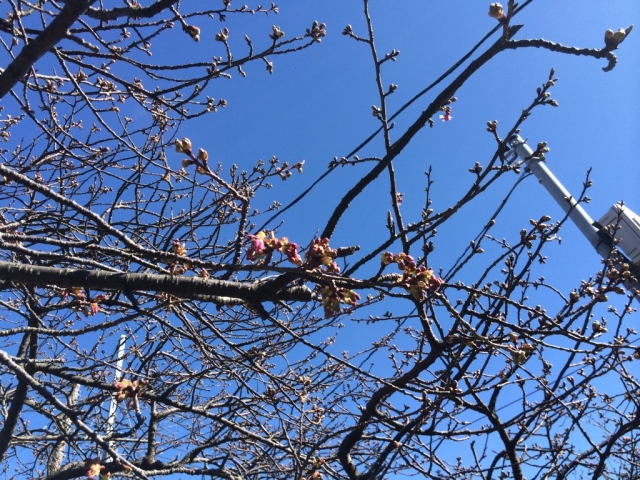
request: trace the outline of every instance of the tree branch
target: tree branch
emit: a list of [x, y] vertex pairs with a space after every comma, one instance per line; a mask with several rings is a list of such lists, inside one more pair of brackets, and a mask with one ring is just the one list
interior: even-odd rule
[[160, 0], [147, 7], [134, 8], [130, 6], [124, 7], [118, 7], [108, 10], [89, 8], [86, 13], [88, 17], [103, 21], [111, 21], [123, 17], [132, 18], [151, 18], [160, 13], [174, 4], [178, 3], [178, 0]]
[[306, 286], [280, 288], [274, 291], [269, 282], [248, 284], [196, 277], [127, 273], [115, 273], [102, 271], [47, 267], [6, 262], [0, 262], [0, 280], [38, 286], [53, 285], [64, 288], [77, 287], [85, 287], [108, 291], [138, 291], [145, 290], [172, 294], [182, 298], [215, 297], [219, 300], [223, 297], [229, 297], [246, 301], [311, 301], [314, 297], [313, 292]]
[[511, 49], [515, 49], [523, 47], [531, 47], [542, 48], [557, 52], [574, 55], [590, 56], [597, 59], [606, 58], [609, 62], [607, 66], [603, 67], [603, 71], [607, 72], [612, 70], [616, 66], [617, 58], [613, 52], [605, 49], [580, 48], [567, 46], [542, 39], [524, 39], [524, 40], [507, 41], [504, 48]]
[[[323, 231], [320, 238], [330, 238], [334, 232], [340, 218], [352, 202], [372, 181], [376, 179], [401, 152], [418, 132], [425, 126], [427, 122], [440, 108], [477, 70], [497, 54], [506, 48], [508, 42], [504, 42], [500, 39], [486, 51], [476, 59], [455, 79], [446, 87], [442, 91], [422, 113], [398, 140], [392, 144], [384, 158], [345, 195], [334, 211]], [[510, 28], [509, 37], [514, 36], [523, 25], [515, 25]]]
[[94, 0], [74, 0], [66, 3], [64, 7], [51, 23], [46, 27], [38, 37], [28, 43], [18, 55], [0, 75], [0, 99], [4, 97], [27, 73], [37, 61], [48, 51], [64, 38], [68, 35], [68, 30], [89, 7]]

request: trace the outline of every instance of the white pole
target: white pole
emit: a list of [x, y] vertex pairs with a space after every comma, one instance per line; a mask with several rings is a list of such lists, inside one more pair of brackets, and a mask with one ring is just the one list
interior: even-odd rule
[[[126, 339], [126, 335], [121, 335], [119, 339], [117, 351], [117, 358], [116, 369], [114, 373], [114, 383], [120, 380], [122, 376], [122, 366], [124, 358]], [[109, 413], [107, 423], [106, 435], [109, 437], [113, 434], [116, 416], [117, 402], [114, 395], [112, 395], [110, 400], [109, 409]], [[109, 444], [110, 448], [115, 449], [115, 442], [110, 440]], [[106, 452], [102, 455], [104, 460], [107, 456]]]
[[[509, 145], [525, 163], [527, 168], [531, 171], [583, 234], [604, 260], [609, 258], [613, 246], [613, 242], [610, 236], [595, 226], [593, 220], [576, 200], [552, 173], [540, 157], [531, 157], [535, 153], [517, 133], [509, 139]], [[636, 299], [640, 302], [640, 283], [627, 280], [624, 284], [628, 290], [633, 293]], [[630, 262], [634, 276], [638, 277], [638, 268]]]
[[594, 226], [594, 221], [576, 200], [552, 173], [542, 159], [537, 157], [531, 158], [534, 152], [519, 135], [513, 135], [509, 141], [509, 144], [520, 158], [525, 161], [526, 167], [531, 171], [578, 228], [603, 258], [607, 258], [610, 254], [611, 250], [611, 241], [603, 234], [599, 233], [599, 229]]

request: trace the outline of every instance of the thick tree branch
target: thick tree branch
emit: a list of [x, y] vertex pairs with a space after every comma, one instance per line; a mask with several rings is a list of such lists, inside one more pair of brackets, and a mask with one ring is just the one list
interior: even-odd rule
[[151, 18], [155, 16], [172, 5], [178, 3], [178, 0], [160, 0], [147, 7], [140, 7], [136, 8], [131, 6], [123, 7], [117, 7], [107, 10], [92, 8], [88, 9], [86, 13], [88, 17], [104, 21], [112, 21], [122, 17], [131, 18]]
[[[392, 144], [388, 152], [382, 160], [350, 190], [345, 195], [334, 211], [323, 231], [321, 238], [330, 238], [335, 230], [339, 220], [351, 203], [369, 184], [375, 180], [402, 151], [416, 134], [424, 127], [429, 119], [438, 112], [440, 108], [449, 98], [453, 97], [456, 91], [481, 67], [497, 54], [505, 49], [508, 42], [503, 42], [501, 38], [492, 46], [475, 60], [455, 79], [446, 87], [442, 91], [422, 113], [398, 140]], [[522, 25], [510, 26], [509, 37], [515, 35]]]
[[546, 40], [542, 39], [526, 39], [522, 40], [514, 40], [506, 42], [505, 49], [515, 49], [525, 47], [534, 47], [547, 49], [551, 51], [580, 56], [590, 56], [597, 59], [604, 58], [608, 59], [608, 65], [603, 67], [603, 71], [607, 72], [612, 70], [616, 66], [617, 58], [613, 52], [605, 49], [580, 48], [567, 46]]
[[0, 279], [9, 282], [38, 286], [54, 285], [63, 288], [84, 287], [108, 291], [149, 291], [167, 293], [183, 298], [214, 297], [219, 301], [225, 296], [250, 302], [263, 301], [311, 301], [314, 296], [312, 291], [304, 286], [272, 289], [269, 282], [259, 283], [240, 283], [196, 277], [126, 273], [114, 273], [104, 271], [46, 267], [5, 262], [0, 262]]
[[345, 436], [338, 449], [337, 455], [341, 464], [348, 476], [350, 480], [374, 480], [370, 474], [359, 474], [355, 465], [351, 457], [351, 452], [355, 446], [362, 438], [366, 428], [378, 409], [380, 404], [391, 395], [398, 390], [403, 388], [410, 382], [415, 379], [424, 371], [436, 362], [443, 350], [443, 344], [434, 344], [432, 349], [426, 358], [413, 366], [412, 368], [399, 378], [388, 383], [379, 389], [373, 394], [365, 407], [356, 427]]
[[50, 24], [46, 27], [38, 37], [28, 43], [18, 55], [0, 75], [0, 98], [3, 98], [27, 73], [32, 66], [48, 51], [64, 38], [68, 35], [68, 30], [89, 7], [94, 0], [69, 0], [60, 12]]

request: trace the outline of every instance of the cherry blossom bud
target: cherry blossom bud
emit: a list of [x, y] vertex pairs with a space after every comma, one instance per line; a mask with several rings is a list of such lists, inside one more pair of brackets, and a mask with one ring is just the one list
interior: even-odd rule
[[274, 40], [280, 39], [280, 38], [284, 37], [285, 33], [277, 26], [273, 25], [275, 26], [272, 26], [273, 34], [269, 36]]
[[382, 265], [388, 265], [394, 261], [394, 255], [390, 252], [383, 252], [381, 256], [381, 261]]
[[614, 38], [616, 42], [621, 42], [626, 37], [626, 33], [624, 29], [620, 29], [614, 33]]
[[493, 3], [490, 5], [489, 16], [498, 20], [500, 20], [504, 18], [504, 11], [502, 5], [498, 3]]

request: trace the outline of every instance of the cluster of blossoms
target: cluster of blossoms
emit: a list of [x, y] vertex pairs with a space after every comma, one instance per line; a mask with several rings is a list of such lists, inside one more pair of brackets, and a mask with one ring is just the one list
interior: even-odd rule
[[295, 243], [291, 242], [285, 237], [279, 239], [274, 236], [272, 231], [268, 237], [262, 230], [255, 235], [246, 235], [251, 242], [250, 247], [247, 251], [247, 259], [251, 261], [263, 259], [265, 263], [270, 261], [273, 252], [278, 251], [285, 255], [290, 262], [298, 266], [302, 265], [302, 260], [298, 252], [299, 246]]
[[100, 294], [95, 296], [92, 300], [87, 303], [83, 305], [83, 313], [87, 316], [91, 316], [96, 315], [99, 311], [99, 304], [107, 298], [105, 294]]
[[261, 231], [254, 235], [250, 234], [246, 236], [251, 242], [247, 252], [247, 259], [251, 261], [260, 260], [265, 263], [269, 262], [273, 253], [277, 251], [285, 255], [290, 262], [298, 266], [302, 266], [311, 270], [321, 267], [325, 267], [327, 271], [334, 273], [340, 273], [340, 268], [334, 260], [337, 255], [336, 250], [329, 247], [329, 239], [326, 238], [314, 240], [306, 253], [304, 263], [300, 256], [298, 244], [289, 241], [287, 237], [276, 238], [272, 232], [268, 236], [265, 232]]
[[71, 287], [65, 289], [61, 291], [60, 295], [64, 298], [71, 296], [76, 300], [82, 301], [86, 300], [86, 296], [83, 289], [80, 287]]
[[317, 459], [313, 459], [311, 469], [307, 477], [302, 477], [302, 480], [319, 480], [323, 479], [323, 474], [321, 470], [324, 468], [325, 460], [326, 459], [321, 458]]
[[215, 40], [221, 42], [226, 42], [228, 39], [229, 33], [229, 29], [225, 27], [220, 32], [215, 35]]
[[85, 462], [85, 468], [87, 468], [86, 474], [87, 478], [91, 479], [98, 478], [101, 480], [110, 478], [110, 473], [104, 473], [105, 467], [101, 462], [102, 461], [98, 458], [94, 459], [87, 459]]
[[134, 399], [138, 397], [144, 387], [146, 386], [147, 382], [143, 380], [122, 380], [114, 382], [114, 386], [118, 389], [115, 396], [117, 402], [120, 402], [126, 399]]
[[[106, 466], [102, 464], [102, 460], [98, 458], [90, 458], [85, 460], [86, 475], [88, 479], [111, 480], [112, 478], [111, 472], [105, 471], [107, 470]], [[120, 465], [124, 471], [130, 471], [131, 467], [125, 464], [120, 464]]]
[[[274, 252], [279, 252], [286, 256], [291, 263], [309, 270], [322, 269], [329, 273], [340, 273], [340, 268], [335, 261], [337, 251], [331, 248], [327, 238], [315, 239], [306, 252], [304, 262], [300, 256], [297, 244], [289, 241], [286, 237], [276, 238], [271, 232], [268, 236], [265, 232], [261, 231], [255, 235], [246, 235], [251, 242], [247, 252], [247, 259], [251, 261], [259, 260], [265, 263], [269, 262]], [[360, 298], [359, 294], [348, 288], [337, 286], [333, 284], [323, 286], [321, 290], [322, 302], [326, 318], [340, 313], [340, 304], [355, 306]]]
[[444, 282], [441, 278], [437, 277], [433, 271], [423, 266], [418, 267], [415, 261], [411, 256], [404, 253], [400, 253], [395, 255], [389, 252], [383, 252], [381, 259], [382, 264], [385, 266], [395, 262], [403, 273], [403, 277], [399, 284], [404, 287], [416, 300], [421, 301], [426, 298], [426, 292], [435, 292], [441, 287]]
[[511, 356], [512, 361], [517, 365], [521, 365], [524, 364], [535, 350], [534, 345], [524, 342], [519, 342], [519, 335], [515, 332], [511, 332], [508, 337], [509, 341], [513, 343], [513, 345], [509, 345], [507, 348]]
[[337, 250], [329, 248], [329, 238], [324, 238], [322, 239], [315, 239], [305, 254], [305, 266], [311, 269], [314, 269], [320, 267], [326, 267], [327, 270], [334, 273], [339, 273], [340, 269], [334, 260], [337, 255]]
[[322, 303], [325, 314], [325, 318], [328, 318], [341, 312], [340, 305], [342, 303], [353, 306], [357, 306], [357, 301], [360, 300], [360, 295], [356, 292], [350, 289], [333, 285], [328, 285], [323, 287], [321, 291], [322, 297]]
[[181, 256], [186, 256], [187, 254], [186, 244], [181, 244], [179, 240], [178, 239], [174, 239], [171, 249], [171, 252]]
[[[172, 275], [180, 276], [185, 274], [189, 270], [193, 267], [189, 262], [178, 263], [180, 262], [172, 262], [167, 265], [169, 270]], [[179, 239], [174, 239], [171, 248], [171, 253], [184, 257], [188, 256], [187, 253], [186, 243], [180, 243]], [[204, 275], [197, 274], [202, 277]]]
[[62, 290], [60, 295], [64, 298], [71, 296], [75, 300], [78, 302], [78, 306], [71, 307], [76, 311], [80, 312], [86, 316], [93, 316], [100, 312], [99, 304], [107, 298], [106, 295], [102, 294], [97, 295], [93, 298], [88, 300], [82, 288], [78, 287], [73, 287]]

